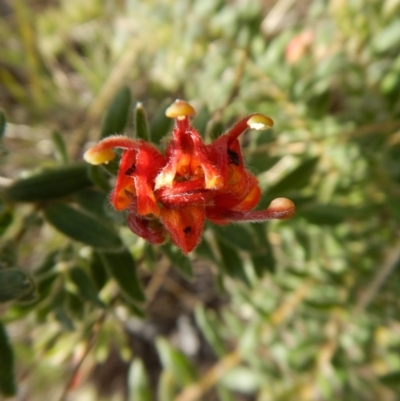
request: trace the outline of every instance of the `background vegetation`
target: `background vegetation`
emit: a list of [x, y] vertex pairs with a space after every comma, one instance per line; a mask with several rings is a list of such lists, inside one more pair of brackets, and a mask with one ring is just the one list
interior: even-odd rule
[[[0, 5], [0, 108], [1, 159], [0, 392], [17, 400], [220, 400], [294, 401], [361, 400], [393, 401], [400, 398], [400, 274], [397, 269], [400, 258], [400, 2], [396, 0], [270, 0], [147, 0], [1, 0]], [[247, 164], [258, 177], [264, 194], [260, 207], [279, 195], [291, 198], [297, 204], [297, 215], [289, 221], [219, 227], [208, 225], [201, 246], [187, 259], [172, 246], [152, 247], [126, 229], [123, 215], [113, 212], [106, 198], [113, 175], [100, 168], [89, 168], [81, 162], [83, 151], [101, 136], [120, 131], [132, 136], [138, 133], [136, 101], [144, 103], [153, 140], [157, 142], [171, 129], [163, 110], [177, 97], [190, 101], [198, 111], [194, 124], [209, 141], [240, 117], [252, 112], [266, 113], [276, 121], [274, 131], [246, 133], [243, 143]]]

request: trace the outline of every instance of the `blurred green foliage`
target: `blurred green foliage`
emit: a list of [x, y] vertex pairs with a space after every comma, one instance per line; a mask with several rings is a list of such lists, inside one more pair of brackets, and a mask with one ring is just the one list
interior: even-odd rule
[[[75, 399], [149, 400], [153, 399], [185, 401], [203, 399], [275, 401], [366, 400], [396, 401], [400, 395], [400, 277], [397, 268], [400, 262], [400, 2], [396, 0], [312, 0], [308, 1], [136, 0], [2, 0], [0, 23], [0, 231], [0, 392], [5, 396], [28, 391], [30, 400], [54, 399], [65, 400], [70, 392]], [[258, 177], [264, 194], [259, 207], [265, 207], [274, 197], [285, 196], [296, 202], [297, 215], [289, 221], [223, 227], [207, 226], [202, 244], [186, 259], [172, 246], [152, 247], [126, 229], [123, 215], [111, 209], [107, 198], [117, 166], [91, 167], [81, 164], [83, 150], [103, 136], [119, 132], [161, 143], [172, 127], [164, 115], [165, 108], [178, 96], [191, 102], [198, 112], [194, 124], [208, 142], [240, 117], [252, 112], [268, 113], [275, 121], [274, 131], [247, 133], [243, 141], [246, 163]], [[112, 387], [113, 368], [104, 379], [113, 390], [113, 395], [95, 395], [90, 378], [115, 352], [124, 366], [122, 385]], [[214, 303], [204, 294], [214, 287]]]

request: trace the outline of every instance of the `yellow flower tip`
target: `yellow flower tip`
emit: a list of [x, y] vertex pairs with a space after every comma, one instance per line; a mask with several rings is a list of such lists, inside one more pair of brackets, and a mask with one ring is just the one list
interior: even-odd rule
[[258, 130], [265, 130], [269, 128], [273, 127], [274, 123], [272, 119], [271, 118], [261, 114], [254, 114], [248, 119], [247, 124], [251, 129]]
[[268, 208], [268, 210], [272, 210], [276, 213], [277, 213], [281, 214], [280, 219], [287, 219], [291, 217], [295, 214], [295, 207], [294, 203], [290, 200], [286, 198], [275, 198], [270, 204]]
[[107, 163], [115, 158], [115, 154], [113, 150], [108, 148], [104, 149], [98, 149], [97, 147], [93, 147], [84, 153], [83, 157], [85, 161], [93, 165], [97, 165], [105, 163]]
[[195, 114], [195, 110], [194, 109], [190, 104], [185, 101], [178, 99], [173, 103], [173, 104], [166, 109], [165, 114], [168, 118], [172, 118], [183, 119], [188, 116], [194, 115]]

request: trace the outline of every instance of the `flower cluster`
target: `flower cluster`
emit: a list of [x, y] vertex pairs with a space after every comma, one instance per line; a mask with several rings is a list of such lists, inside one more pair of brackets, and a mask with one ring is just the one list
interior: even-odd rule
[[270, 128], [274, 123], [271, 119], [261, 114], [252, 114], [243, 119], [209, 145], [205, 144], [199, 134], [190, 124], [190, 116], [194, 114], [194, 110], [188, 103], [178, 100], [166, 110], [167, 117], [174, 118], [175, 122], [172, 137], [164, 154], [151, 144], [142, 140], [132, 139], [125, 136], [113, 136], [105, 138], [85, 153], [84, 159], [91, 164], [107, 163], [115, 157], [114, 148], [124, 149], [115, 186], [110, 199], [116, 210], [128, 210], [128, 226], [136, 234], [153, 244], [162, 244], [169, 238], [186, 254], [192, 251], [200, 242], [206, 218], [219, 226], [232, 222], [247, 221], [258, 222], [273, 219], [285, 219], [291, 217], [295, 210], [294, 204], [287, 198], [274, 199], [266, 210], [252, 210], [260, 200], [261, 194], [257, 179], [245, 168], [238, 138], [247, 128], [259, 130]]

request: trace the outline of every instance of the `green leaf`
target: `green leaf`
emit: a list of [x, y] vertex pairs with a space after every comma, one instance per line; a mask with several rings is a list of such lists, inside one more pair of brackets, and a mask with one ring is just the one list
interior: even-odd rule
[[5, 269], [0, 269], [0, 302], [5, 302], [22, 298], [35, 291], [35, 285], [32, 279], [23, 271], [19, 269], [15, 268], [9, 268]]
[[76, 163], [76, 164], [43, 170], [42, 172], [27, 178], [20, 179], [16, 181], [10, 186], [4, 188], [0, 188], [0, 194], [6, 201], [15, 202], [34, 202], [60, 198], [67, 196], [92, 185], [92, 183], [88, 177], [87, 172], [87, 165], [83, 163]]
[[159, 144], [162, 138], [169, 133], [173, 121], [165, 116], [165, 111], [167, 107], [171, 104], [171, 100], [166, 100], [159, 108], [155, 118], [152, 121], [150, 130], [151, 134], [151, 141], [155, 144]]
[[108, 275], [105, 269], [105, 267], [102, 261], [100, 256], [98, 252], [93, 252], [92, 255], [89, 265], [92, 279], [97, 289], [97, 291], [100, 291], [104, 286], [108, 280]]
[[217, 244], [221, 255], [223, 267], [225, 272], [232, 277], [237, 278], [244, 282], [246, 285], [250, 285], [249, 280], [245, 272], [242, 259], [236, 250], [232, 247], [223, 241], [217, 238]]
[[68, 237], [75, 240], [102, 250], [117, 251], [122, 248], [122, 244], [121, 240], [115, 231], [103, 222], [82, 210], [65, 203], [51, 203], [44, 207], [44, 214], [47, 221], [59, 231]]
[[65, 301], [67, 311], [71, 318], [71, 322], [74, 323], [74, 321], [79, 320], [83, 320], [85, 316], [85, 313], [86, 309], [84, 308], [85, 304], [86, 303], [82, 302], [82, 298], [77, 295], [73, 293], [68, 291], [67, 293], [66, 291], [66, 303]]
[[198, 246], [195, 250], [196, 254], [217, 264], [219, 262], [218, 261], [213, 251], [206, 238], [203, 238], [199, 245]]
[[399, 44], [400, 30], [400, 20], [396, 19], [393, 22], [386, 26], [378, 33], [373, 36], [373, 40], [372, 42], [373, 48], [379, 52], [384, 52], [389, 50], [392, 48], [398, 48]]
[[105, 212], [105, 205], [108, 201], [108, 197], [105, 193], [92, 188], [88, 188], [83, 190], [76, 194], [74, 198], [81, 208], [90, 214], [97, 217], [101, 219], [105, 222], [110, 222]]
[[67, 152], [66, 145], [64, 139], [60, 133], [60, 132], [56, 130], [52, 132], [52, 139], [55, 149], [55, 153], [56, 159], [60, 162], [64, 164], [67, 164], [69, 160]]
[[54, 298], [52, 302], [52, 306], [55, 317], [58, 322], [62, 325], [65, 330], [69, 331], [73, 331], [75, 328], [73, 321], [68, 311], [67, 304], [67, 292], [62, 287], [57, 293]]
[[230, 370], [223, 375], [221, 382], [224, 386], [231, 390], [246, 394], [252, 394], [258, 390], [262, 383], [262, 379], [256, 370], [246, 367], [242, 366], [238, 366]]
[[217, 327], [217, 322], [210, 318], [209, 315], [202, 305], [198, 305], [195, 310], [195, 316], [196, 322], [205, 338], [212, 348], [215, 353], [220, 357], [226, 354], [225, 344], [218, 332]]
[[59, 231], [72, 239], [103, 250], [116, 251], [122, 249], [122, 244], [121, 240], [115, 231], [107, 225], [83, 211], [64, 203], [53, 203], [44, 207], [45, 219]]
[[230, 390], [229, 390], [224, 386], [222, 384], [218, 384], [216, 387], [217, 392], [219, 401], [236, 401], [236, 399], [233, 395]]
[[319, 161], [318, 156], [313, 158], [304, 160], [300, 165], [274, 185], [268, 189], [268, 194], [270, 197], [279, 196], [284, 193], [287, 192], [301, 189], [309, 184], [315, 171]]
[[88, 170], [88, 174], [90, 179], [97, 187], [105, 192], [110, 192], [111, 188], [110, 184], [108, 180], [109, 172], [104, 170], [103, 166], [91, 165], [89, 165]]
[[193, 274], [191, 264], [189, 258], [182, 254], [182, 252], [176, 247], [170, 243], [163, 244], [161, 247], [174, 266], [188, 278], [192, 278]]
[[3, 241], [3, 242], [0, 246], [0, 269], [2, 268], [11, 267], [15, 267], [17, 263], [18, 256], [18, 252], [17, 243], [14, 239], [10, 239]]
[[256, 233], [255, 236], [257, 241], [259, 245], [257, 251], [252, 253], [251, 256], [253, 263], [255, 271], [258, 277], [262, 277], [266, 272], [275, 272], [276, 263], [275, 258], [273, 253], [273, 249], [269, 241], [266, 226], [266, 224], [253, 224], [249, 227]]
[[354, 218], [355, 213], [347, 208], [342, 207], [337, 205], [333, 205], [317, 204], [313, 203], [313, 204], [306, 205], [301, 208], [299, 215], [304, 218], [310, 223], [318, 225], [336, 225], [342, 223], [348, 216], [352, 216]]
[[47, 273], [53, 269], [58, 260], [58, 257], [60, 253], [58, 249], [49, 253], [45, 256], [43, 260], [37, 268], [35, 269], [34, 273], [36, 277], [40, 276]]
[[253, 252], [257, 251], [257, 245], [255, 241], [253, 233], [250, 230], [247, 225], [241, 224], [242, 225], [228, 226], [214, 226], [212, 230], [216, 233], [217, 237], [224, 241], [234, 248], [238, 248], [246, 251]]
[[150, 141], [150, 134], [148, 120], [145, 110], [142, 104], [143, 103], [137, 103], [134, 113], [135, 123], [135, 136], [140, 139], [142, 139], [146, 141]]
[[6, 127], [6, 118], [4, 113], [1, 109], [0, 112], [0, 143], [5, 133]]
[[210, 120], [211, 116], [209, 112], [208, 108], [205, 104], [196, 115], [196, 116], [193, 122], [193, 126], [196, 128], [203, 138], [205, 137], [207, 126]]
[[152, 395], [148, 377], [147, 376], [143, 362], [139, 359], [135, 359], [132, 363], [129, 370], [128, 377], [128, 384], [129, 392], [128, 401], [152, 401]]
[[92, 303], [96, 306], [103, 308], [106, 307], [99, 297], [96, 289], [93, 282], [89, 276], [82, 268], [78, 267], [74, 267], [69, 270], [70, 277], [76, 286], [77, 286], [80, 296], [84, 299]]
[[208, 124], [207, 128], [206, 137], [215, 139], [222, 135], [224, 132], [225, 128], [221, 120], [217, 120], [211, 124]]
[[175, 400], [175, 397], [177, 393], [177, 387], [176, 382], [172, 373], [168, 370], [163, 370], [160, 375], [157, 392], [158, 397], [156, 398], [160, 401], [171, 401]]
[[114, 134], [118, 134], [122, 133], [128, 121], [131, 101], [131, 92], [128, 87], [124, 86], [119, 90], [114, 98], [111, 103], [107, 111], [103, 124], [100, 139]]
[[393, 389], [397, 392], [400, 390], [400, 371], [395, 371], [379, 377], [379, 381], [385, 385]]
[[14, 354], [10, 343], [4, 326], [0, 322], [0, 356], [1, 354], [0, 363], [0, 394], [9, 397], [15, 395], [17, 390], [14, 375]]
[[143, 255], [144, 261], [147, 267], [150, 271], [154, 271], [155, 270], [158, 263], [158, 258], [155, 252], [154, 247], [153, 245], [147, 242], [146, 242], [143, 248]]
[[186, 386], [195, 381], [196, 379], [196, 374], [194, 368], [186, 357], [183, 353], [175, 349], [170, 345], [168, 341], [160, 337], [156, 339], [156, 347], [163, 367], [171, 372], [176, 382], [182, 387]]
[[291, 367], [302, 372], [312, 367], [317, 356], [319, 348], [318, 339], [309, 339], [299, 345], [288, 353], [288, 362]]
[[115, 279], [118, 284], [122, 294], [127, 301], [133, 303], [133, 304], [138, 301], [144, 301], [145, 297], [137, 273], [137, 269], [135, 261], [129, 250], [125, 248], [124, 250], [117, 253], [109, 253], [103, 252], [99, 253], [101, 259], [109, 275]]
[[11, 209], [4, 209], [0, 214], [0, 236], [1, 236], [5, 233], [7, 229], [11, 224], [13, 220], [14, 215]]

